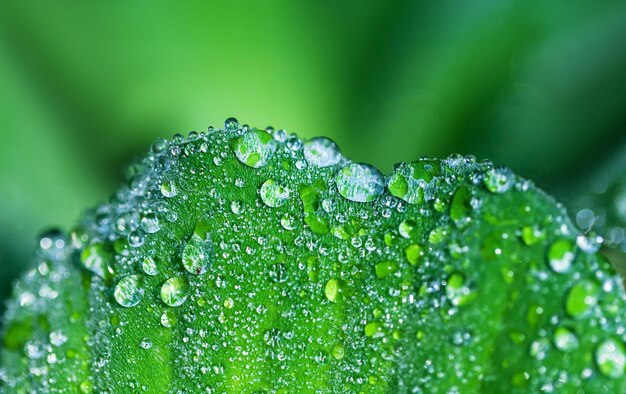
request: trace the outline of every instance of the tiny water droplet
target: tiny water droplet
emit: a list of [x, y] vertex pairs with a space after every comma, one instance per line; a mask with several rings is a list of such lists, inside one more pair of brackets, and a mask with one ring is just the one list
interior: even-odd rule
[[118, 304], [125, 307], [132, 307], [138, 304], [143, 299], [144, 290], [141, 286], [141, 277], [138, 275], [130, 275], [122, 278], [116, 285], [114, 291], [114, 297]]

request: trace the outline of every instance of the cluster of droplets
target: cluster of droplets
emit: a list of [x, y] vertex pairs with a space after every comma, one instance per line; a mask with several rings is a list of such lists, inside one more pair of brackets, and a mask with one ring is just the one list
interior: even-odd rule
[[[229, 367], [206, 359], [225, 351], [232, 363], [246, 363], [247, 373], [263, 375], [261, 367], [267, 359], [283, 368], [304, 356], [312, 365], [333, 366], [335, 372], [349, 377], [336, 385], [383, 387], [394, 368], [413, 372], [397, 376], [401, 388], [414, 391], [449, 374], [459, 377], [457, 388], [473, 379], [483, 379], [490, 372], [472, 359], [475, 346], [486, 338], [476, 327], [454, 327], [456, 317], [478, 309], [486, 279], [474, 272], [476, 252], [487, 267], [502, 266], [498, 272], [505, 286], [513, 286], [519, 275], [527, 276], [529, 294], [541, 294], [542, 287], [568, 283], [561, 315], [554, 314], [547, 325], [538, 325], [544, 313], [542, 305], [530, 305], [526, 324], [539, 327], [531, 342], [522, 331], [510, 333], [511, 342], [527, 347], [527, 355], [537, 361], [537, 367], [513, 374], [512, 386], [520, 386], [532, 379], [547, 391], [559, 382], [542, 364], [555, 350], [565, 353], [577, 351], [583, 339], [576, 323], [598, 316], [610, 323], [600, 312], [601, 298], [616, 286], [609, 277], [579, 278], [576, 265], [598, 249], [580, 240], [562, 219], [498, 231], [475, 240], [479, 221], [506, 226], [508, 215], [491, 211], [488, 201], [511, 199], [531, 186], [506, 169], [458, 155], [442, 160], [424, 160], [398, 164], [387, 178], [371, 165], [352, 162], [344, 158], [336, 144], [325, 137], [302, 141], [282, 130], [250, 128], [229, 117], [222, 132], [196, 133], [155, 142], [147, 159], [130, 168], [128, 186], [90, 214], [68, 239], [52, 233], [40, 238], [41, 253], [59, 261], [75, 250], [84, 268], [93, 273], [99, 289], [109, 289], [115, 303], [107, 313], [118, 317], [117, 307], [153, 311], [164, 329], [179, 326], [180, 340], [175, 346], [181, 373], [200, 387], [196, 374], [223, 376]], [[621, 378], [626, 364], [625, 332], [597, 340], [582, 380], [592, 370], [611, 379]], [[407, 357], [428, 344], [429, 327], [435, 332], [450, 325], [449, 343], [441, 346], [445, 360], [426, 354], [423, 367]], [[541, 252], [539, 261], [525, 262], [523, 254], [551, 241], [549, 248]], [[145, 335], [135, 345], [149, 353], [161, 346]], [[26, 290], [19, 298], [22, 305], [31, 305], [36, 296]], [[315, 380], [315, 367], [301, 372], [305, 380]], [[116, 334], [122, 336], [127, 322], [115, 320]], [[533, 266], [530, 274], [517, 272], [522, 261]], [[238, 354], [228, 353], [230, 339], [237, 343]], [[537, 216], [528, 206], [520, 215]], [[207, 321], [205, 327], [194, 326], [195, 319]], [[63, 332], [54, 334], [54, 342], [62, 342]], [[257, 341], [263, 342], [264, 351], [255, 348]], [[293, 376], [276, 384], [287, 386]], [[469, 250], [479, 242], [482, 250]]]

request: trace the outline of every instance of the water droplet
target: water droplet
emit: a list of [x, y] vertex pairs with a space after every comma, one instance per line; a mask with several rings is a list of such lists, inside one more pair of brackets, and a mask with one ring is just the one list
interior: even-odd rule
[[164, 152], [167, 148], [168, 144], [167, 140], [163, 139], [164, 138], [160, 138], [156, 140], [155, 140], [151, 147], [152, 152], [156, 154], [158, 154]]
[[335, 142], [327, 138], [322, 137], [318, 137], [312, 139], [304, 144], [303, 151], [305, 159], [311, 166], [318, 167], [326, 167], [335, 165], [341, 162], [342, 158], [341, 152]]
[[161, 319], [160, 320], [163, 327], [169, 328], [173, 327], [176, 324], [177, 320], [176, 316], [173, 311], [169, 310], [167, 310], [161, 315]]
[[234, 152], [239, 161], [252, 168], [258, 168], [264, 166], [271, 158], [276, 150], [277, 144], [270, 134], [266, 133], [265, 131], [253, 130], [238, 138], [233, 141], [232, 146]]
[[116, 285], [114, 291], [114, 297], [118, 304], [125, 307], [132, 307], [138, 304], [143, 299], [144, 290], [141, 286], [141, 277], [138, 275], [130, 275], [122, 278]]
[[346, 285], [345, 280], [333, 278], [328, 281], [325, 286], [324, 291], [326, 297], [329, 301], [334, 303], [338, 302], [343, 298]]
[[422, 160], [410, 163], [399, 163], [394, 168], [394, 172], [389, 179], [388, 188], [392, 195], [401, 199], [410, 204], [416, 204], [423, 201], [426, 187], [437, 173], [436, 162], [431, 160]]
[[578, 340], [576, 336], [572, 331], [565, 327], [558, 327], [555, 331], [553, 340], [556, 348], [562, 351], [566, 352], [575, 349], [578, 345]]
[[137, 248], [143, 245], [145, 241], [145, 233], [141, 230], [136, 230], [138, 231], [131, 232], [128, 236], [128, 242], [131, 247], [136, 248]]
[[510, 169], [506, 168], [492, 168], [485, 173], [484, 183], [488, 190], [493, 193], [505, 193], [510, 189], [514, 182], [514, 176]]
[[538, 228], [534, 226], [525, 226], [522, 230], [522, 240], [526, 245], [531, 246], [535, 244], [539, 241], [543, 239], [545, 234]]
[[569, 271], [571, 267], [572, 262], [574, 261], [575, 255], [574, 244], [570, 241], [565, 239], [561, 239], [563, 240], [556, 241], [551, 247], [548, 253], [549, 265], [555, 272], [560, 273], [565, 273]]
[[279, 207], [283, 205], [288, 199], [290, 195], [290, 190], [287, 188], [281, 185], [272, 179], [267, 179], [262, 185], [260, 189], [260, 194], [261, 198], [265, 205], [272, 207]]
[[417, 244], [413, 244], [408, 246], [405, 250], [405, 254], [406, 258], [409, 263], [410, 264], [414, 266], [418, 263], [420, 258], [423, 254], [422, 247]]
[[601, 374], [611, 378], [618, 378], [624, 375], [624, 371], [626, 364], [626, 352], [622, 342], [612, 338], [609, 338], [600, 344], [597, 348], [595, 354], [596, 363]]
[[175, 183], [172, 181], [167, 181], [162, 183], [161, 187], [161, 191], [162, 195], [168, 198], [171, 198], [176, 196], [178, 192]]
[[236, 131], [239, 127], [239, 123], [237, 119], [233, 117], [230, 117], [226, 119], [224, 123], [224, 130], [227, 131]]
[[142, 267], [143, 271], [148, 275], [154, 276], [158, 273], [156, 263], [153, 257], [147, 257], [143, 260]]
[[461, 274], [455, 273], [450, 276], [447, 282], [446, 293], [452, 304], [456, 306], [462, 306], [466, 304], [472, 300], [474, 296], [470, 289], [465, 283], [465, 278]]
[[381, 279], [395, 272], [397, 268], [397, 264], [395, 262], [391, 261], [382, 261], [384, 262], [380, 262], [375, 265], [375, 273], [377, 277], [377, 278]]
[[384, 179], [381, 173], [375, 168], [366, 164], [353, 163], [345, 167], [338, 172], [335, 179], [339, 193], [348, 200], [358, 202], [370, 202], [374, 200], [384, 192]]
[[209, 239], [204, 239], [195, 233], [194, 233], [187, 242], [183, 250], [182, 259], [182, 263], [187, 271], [193, 274], [200, 275], [205, 273], [210, 262], [211, 262], [212, 244]]
[[295, 229], [296, 227], [296, 220], [294, 216], [289, 213], [285, 213], [281, 219], [281, 226], [286, 230], [290, 231]]
[[569, 315], [575, 318], [585, 316], [597, 304], [600, 291], [600, 287], [595, 281], [584, 279], [577, 283], [569, 290], [566, 301], [566, 310]]
[[42, 254], [46, 257], [56, 260], [60, 259], [64, 257], [66, 253], [66, 247], [68, 242], [67, 238], [63, 232], [57, 229], [53, 229], [46, 232], [40, 237], [39, 242]]
[[383, 328], [382, 324], [379, 322], [374, 321], [372, 322], [368, 322], [364, 327], [364, 332], [367, 337], [376, 338], [378, 338], [384, 336], [384, 334], [382, 330]]
[[411, 220], [403, 220], [398, 227], [399, 233], [403, 238], [409, 239], [417, 235], [417, 223]]
[[148, 338], [143, 338], [140, 343], [140, 347], [147, 350], [148, 349], [152, 348], [152, 341]]
[[162, 301], [166, 304], [173, 307], [179, 306], [185, 302], [188, 296], [189, 285], [186, 279], [182, 277], [173, 277], [166, 280], [163, 284], [161, 288], [161, 293], [160, 293]]
[[538, 360], [542, 360], [545, 358], [551, 347], [550, 342], [545, 338], [539, 338], [531, 343], [530, 350], [530, 356]]
[[141, 226], [142, 228], [145, 232], [150, 234], [158, 232], [160, 229], [159, 220], [155, 213], [147, 213], [141, 220]]
[[345, 355], [345, 349], [343, 345], [338, 343], [339, 344], [335, 344], [332, 350], [332, 355], [335, 359], [339, 360], [343, 358]]
[[94, 244], [86, 247], [81, 253], [81, 261], [84, 267], [102, 278], [106, 279], [110, 276], [109, 267], [109, 262], [112, 257], [110, 252], [105, 247], [103, 244]]

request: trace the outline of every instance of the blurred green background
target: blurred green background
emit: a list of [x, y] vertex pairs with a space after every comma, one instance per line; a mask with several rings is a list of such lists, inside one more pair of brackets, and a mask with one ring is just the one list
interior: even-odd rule
[[616, 235], [612, 247], [622, 245], [626, 217], [626, 160], [626, 108], [626, 1], [360, 1], [351, 3], [331, 1], [250, 1], [190, 2], [121, 1], [39, 2], [5, 0], [0, 3], [0, 247], [0, 300], [7, 296], [11, 281], [30, 263], [39, 231], [49, 226], [68, 228], [84, 209], [104, 199], [121, 184], [123, 166], [143, 154], [155, 138], [221, 125], [228, 115], [257, 127], [274, 126], [307, 137], [325, 135], [337, 140], [346, 155], [390, 171], [394, 162], [411, 160], [423, 155], [443, 157], [455, 152], [476, 155], [510, 167], [569, 204], [573, 216], [591, 206], [597, 231]]

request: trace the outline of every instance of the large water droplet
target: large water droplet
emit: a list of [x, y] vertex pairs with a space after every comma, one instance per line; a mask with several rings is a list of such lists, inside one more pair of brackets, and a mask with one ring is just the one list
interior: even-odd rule
[[618, 378], [624, 375], [624, 370], [626, 366], [626, 352], [622, 342], [612, 338], [609, 338], [600, 344], [597, 348], [595, 354], [596, 361], [599, 371], [604, 375], [611, 378]]
[[271, 158], [276, 150], [277, 144], [270, 134], [260, 130], [253, 130], [238, 138], [233, 141], [232, 146], [234, 152], [239, 161], [252, 168], [258, 168], [264, 166]]
[[183, 250], [182, 259], [182, 263], [187, 271], [193, 274], [200, 275], [205, 273], [210, 262], [211, 262], [212, 244], [210, 240], [201, 238], [200, 236], [194, 233], [187, 242]]
[[267, 179], [262, 185], [260, 189], [260, 194], [261, 198], [265, 205], [272, 207], [279, 207], [283, 205], [288, 199], [290, 195], [290, 190], [278, 183], [272, 179]]
[[550, 248], [548, 255], [549, 265], [555, 272], [560, 273], [565, 273], [569, 271], [574, 260], [575, 256], [575, 252], [574, 245], [570, 240], [563, 239], [554, 243]]
[[585, 316], [597, 304], [600, 291], [599, 285], [595, 282], [591, 280], [583, 279], [577, 283], [569, 290], [566, 301], [566, 310], [569, 315], [575, 318]]
[[181, 305], [187, 300], [189, 287], [187, 280], [183, 277], [173, 277], [166, 280], [162, 285], [160, 294], [163, 302], [168, 305], [174, 307]]
[[318, 167], [326, 167], [335, 165], [341, 162], [342, 156], [338, 146], [330, 139], [322, 137], [318, 137], [312, 139], [304, 144], [303, 151], [305, 159], [311, 166]]
[[138, 304], [143, 299], [144, 290], [141, 286], [141, 277], [138, 275], [129, 275], [120, 280], [115, 287], [114, 292], [114, 297], [118, 304], [125, 307], [132, 307]]
[[353, 163], [345, 167], [338, 172], [335, 179], [339, 193], [344, 197], [349, 200], [357, 202], [370, 202], [374, 200], [384, 192], [384, 179], [381, 173], [375, 168], [366, 164]]
[[417, 235], [417, 223], [412, 220], [405, 220], [400, 223], [400, 224], [398, 228], [399, 234], [404, 238], [409, 239]]

